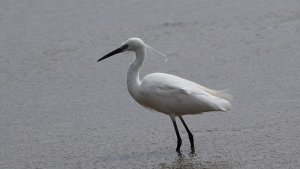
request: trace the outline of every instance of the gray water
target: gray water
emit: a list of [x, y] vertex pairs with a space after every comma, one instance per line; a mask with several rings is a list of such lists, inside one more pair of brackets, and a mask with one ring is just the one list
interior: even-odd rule
[[[252, 0], [237, 0], [219, 1], [215, 0], [163, 1], [131, 0], [124, 1], [44, 0], [9, 1], [1, 0], [0, 5], [0, 159], [0, 169], [94, 169], [115, 168], [130, 169], [134, 168], [223, 169], [250, 169], [254, 168], [291, 169], [300, 168], [300, 24], [300, 0]], [[129, 37], [139, 37], [152, 47], [168, 55], [169, 59], [166, 64], [161, 56], [149, 55], [141, 76], [156, 71], [178, 75], [214, 89], [227, 89], [234, 96], [233, 109], [228, 112], [213, 112], [184, 118], [194, 135], [196, 149], [195, 154], [190, 154], [189, 141], [183, 126], [178, 122], [183, 141], [181, 156], [176, 153], [176, 137], [171, 120], [164, 114], [149, 111], [138, 105], [128, 94], [126, 84], [126, 74], [129, 64], [133, 58], [132, 53], [118, 55], [100, 63], [96, 62], [100, 57], [116, 48]]]

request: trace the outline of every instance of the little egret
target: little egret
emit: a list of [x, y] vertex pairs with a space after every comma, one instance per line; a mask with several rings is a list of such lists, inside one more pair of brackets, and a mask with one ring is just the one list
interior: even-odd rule
[[185, 79], [173, 75], [162, 73], [154, 73], [146, 75], [141, 81], [139, 75], [140, 70], [145, 60], [147, 48], [154, 50], [146, 44], [139, 38], [130, 38], [122, 44], [122, 46], [109, 53], [98, 60], [98, 62], [110, 57], [116, 54], [127, 51], [133, 51], [136, 55], [135, 60], [130, 65], [127, 75], [127, 85], [129, 93], [138, 103], [147, 108], [169, 115], [173, 123], [177, 138], [177, 146], [176, 151], [180, 153], [180, 148], [182, 141], [177, 126], [175, 117], [178, 116], [186, 130], [189, 137], [192, 152], [194, 152], [194, 141], [193, 136], [182, 117], [182, 115], [192, 115], [210, 111], [226, 111], [230, 109], [231, 105], [229, 101], [230, 95], [223, 92], [210, 89]]

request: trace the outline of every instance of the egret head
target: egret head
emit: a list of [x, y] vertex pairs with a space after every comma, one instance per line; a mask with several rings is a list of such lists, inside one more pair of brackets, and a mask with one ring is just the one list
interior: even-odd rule
[[134, 51], [139, 48], [145, 46], [145, 43], [139, 38], [131, 38], [129, 39], [122, 44], [122, 46], [109, 53], [98, 60], [98, 62], [107, 58], [116, 54], [121, 53], [127, 51]]
[[129, 39], [122, 44], [125, 45], [127, 44], [128, 45], [127, 49], [124, 50], [127, 51], [133, 51], [141, 47], [144, 47], [145, 45], [145, 43], [139, 38], [131, 38]]

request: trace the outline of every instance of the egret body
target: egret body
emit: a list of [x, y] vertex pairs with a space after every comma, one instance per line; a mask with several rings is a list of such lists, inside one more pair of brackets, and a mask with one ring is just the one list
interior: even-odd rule
[[226, 111], [230, 109], [231, 105], [229, 101], [230, 95], [227, 94], [220, 91], [212, 90], [193, 82], [173, 75], [162, 73], [154, 73], [146, 75], [142, 80], [140, 80], [139, 73], [142, 66], [145, 60], [146, 54], [146, 49], [148, 46], [140, 38], [131, 38], [124, 42], [122, 46], [99, 59], [98, 62], [116, 54], [127, 51], [132, 51], [136, 53], [136, 58], [130, 65], [127, 75], [127, 84], [129, 93], [138, 103], [147, 108], [152, 109], [170, 116], [173, 123], [177, 138], [177, 146], [176, 151], [180, 153], [181, 139], [177, 126], [175, 117], [178, 116], [187, 131], [191, 145], [192, 153], [194, 150], [194, 141], [193, 136], [182, 117], [182, 115], [188, 115], [200, 114], [204, 112], [215, 111]]

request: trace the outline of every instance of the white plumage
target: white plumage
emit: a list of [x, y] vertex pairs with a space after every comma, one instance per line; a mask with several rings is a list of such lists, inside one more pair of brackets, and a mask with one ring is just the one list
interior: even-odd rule
[[223, 92], [210, 89], [193, 82], [173, 75], [162, 73], [155, 73], [149, 74], [140, 81], [139, 74], [140, 70], [145, 60], [146, 50], [148, 46], [140, 38], [131, 38], [124, 42], [122, 46], [99, 59], [98, 61], [103, 60], [113, 55], [126, 51], [132, 51], [136, 53], [136, 58], [130, 65], [127, 76], [127, 82], [128, 90], [131, 95], [138, 103], [147, 108], [153, 109], [159, 112], [169, 115], [173, 122], [177, 137], [177, 146], [176, 150], [180, 152], [181, 141], [176, 122], [175, 117], [178, 116], [182, 122], [188, 133], [191, 144], [192, 151], [194, 151], [194, 145], [193, 136], [189, 130], [181, 116], [189, 114], [198, 114], [210, 111], [226, 111], [230, 109], [231, 105], [229, 101], [231, 97], [230, 95]]
[[161, 73], [153, 73], [144, 77], [141, 82], [140, 89], [140, 95], [136, 99], [141, 104], [146, 107], [154, 109], [157, 111], [162, 112], [166, 114], [184, 115], [189, 114], [198, 114], [203, 112], [214, 111], [224, 111], [229, 110], [231, 106], [229, 102], [225, 96], [224, 93], [206, 88], [193, 82], [187, 80], [173, 75]]

